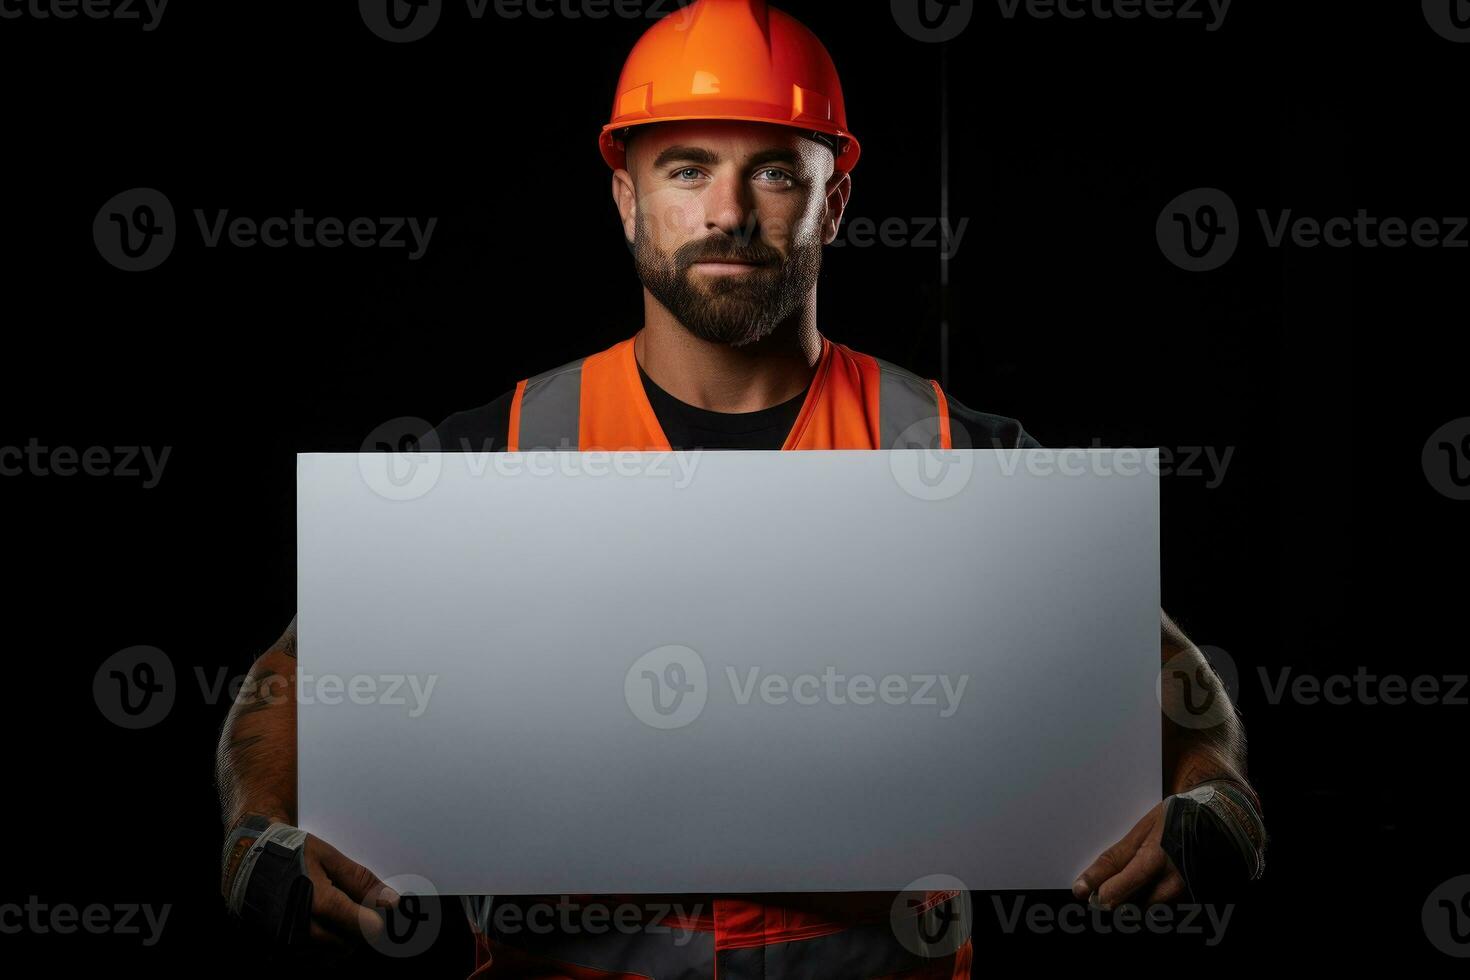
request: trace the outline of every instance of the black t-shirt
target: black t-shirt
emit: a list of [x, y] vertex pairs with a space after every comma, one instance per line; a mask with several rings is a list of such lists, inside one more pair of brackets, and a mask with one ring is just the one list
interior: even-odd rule
[[[807, 395], [807, 390], [779, 405], [750, 413], [726, 413], [714, 412], [684, 403], [657, 386], [639, 365], [639, 372], [645, 391], [659, 423], [673, 450], [779, 450], [793, 427]], [[507, 442], [511, 404], [514, 394], [512, 390], [485, 406], [451, 415], [437, 427], [438, 449], [445, 452], [503, 451]], [[1041, 448], [1016, 419], [973, 411], [946, 394], [951, 422], [951, 441], [956, 448]]]

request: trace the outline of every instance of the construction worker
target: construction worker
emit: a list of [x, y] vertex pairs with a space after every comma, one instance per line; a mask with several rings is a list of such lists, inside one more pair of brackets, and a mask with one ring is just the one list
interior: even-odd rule
[[[485, 407], [452, 415], [432, 433], [442, 451], [1034, 448], [1038, 445], [1014, 419], [969, 410], [927, 379], [843, 345], [819, 331], [815, 293], [823, 247], [837, 237], [861, 149], [848, 124], [836, 68], [822, 43], [797, 20], [759, 0], [702, 0], [654, 25], [636, 45], [622, 73], [599, 148], [612, 171], [611, 190], [644, 292], [644, 325], [621, 343], [528, 378]], [[608, 929], [598, 934], [551, 929], [502, 934], [478, 921], [476, 977], [761, 977], [969, 977], [973, 952], [967, 933], [936, 934], [967, 896], [938, 889], [909, 904], [908, 913], [926, 923], [918, 949], [895, 914], [895, 895], [869, 893], [687, 896], [577, 896], [585, 902], [679, 909], [676, 928]], [[241, 916], [276, 924], [280, 902], [240, 877], [252, 842], [271, 838], [312, 884], [307, 934], [318, 943], [338, 945], [382, 934], [377, 909], [398, 901], [371, 871], [295, 827], [294, 699], [261, 695], [290, 688], [295, 668], [295, 625], [258, 661], [221, 735], [218, 773], [228, 837], [224, 858], [224, 892]], [[1171, 795], [1079, 875], [1073, 894], [1096, 905], [1173, 902], [1259, 875], [1265, 838], [1257, 798], [1245, 779], [1243, 731], [1218, 682], [1215, 722], [1207, 726], [1177, 724], [1166, 685], [1164, 784]], [[1160, 661], [1199, 681], [1217, 680], [1195, 646], [1164, 615]], [[558, 898], [523, 896], [498, 902], [557, 904]]]

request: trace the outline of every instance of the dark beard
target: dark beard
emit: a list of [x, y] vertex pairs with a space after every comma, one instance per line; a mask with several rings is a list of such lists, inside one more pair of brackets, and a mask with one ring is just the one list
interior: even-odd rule
[[[746, 244], [735, 238], [697, 240], [681, 247], [670, 257], [654, 248], [641, 211], [636, 218], [635, 241], [632, 250], [636, 270], [645, 288], [697, 338], [738, 348], [764, 339], [797, 310], [818, 281], [822, 257], [821, 241], [793, 241], [790, 256], [783, 260], [781, 254], [752, 234]], [[704, 287], [693, 281], [691, 267], [698, 261], [738, 260], [763, 264], [759, 270], [736, 276], [706, 277]]]

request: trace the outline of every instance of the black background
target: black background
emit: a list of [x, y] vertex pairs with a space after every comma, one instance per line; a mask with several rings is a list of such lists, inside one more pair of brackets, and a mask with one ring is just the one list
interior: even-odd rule
[[[294, 602], [294, 452], [359, 449], [373, 429], [396, 417], [439, 418], [492, 400], [523, 378], [633, 335], [642, 307], [595, 145], [622, 59], [648, 20], [471, 17], [452, 1], [431, 37], [390, 45], [367, 31], [354, 4], [239, 5], [174, 2], [155, 32], [119, 21], [0, 20], [5, 99], [4, 357], [0, 445], [169, 447], [162, 480], [25, 474], [0, 478], [9, 584], [9, 821], [0, 902], [172, 904], [160, 943], [119, 935], [0, 935], [0, 946], [87, 971], [105, 967], [234, 976], [264, 969], [218, 901], [213, 749], [227, 704], [201, 695], [195, 673], [240, 675], [291, 619]], [[1270, 703], [1257, 672], [1463, 674], [1464, 507], [1430, 487], [1419, 456], [1433, 430], [1463, 414], [1464, 251], [1266, 246], [1254, 213], [1436, 217], [1467, 213], [1461, 138], [1470, 47], [1436, 37], [1413, 2], [1355, 15], [1336, 4], [1237, 2], [1218, 32], [1196, 22], [1005, 19], [988, 3], [947, 52], [952, 133], [951, 216], [971, 220], [953, 263], [950, 390], [971, 408], [1018, 417], [1045, 445], [1207, 446], [1234, 453], [1221, 483], [1181, 473], [1164, 479], [1164, 604], [1197, 643], [1223, 649], [1239, 668], [1252, 767], [1274, 837], [1266, 875], [1216, 948], [1193, 936], [1001, 934], [987, 893], [978, 893], [977, 973], [1020, 956], [1034, 964], [1234, 967], [1268, 958], [1320, 969], [1379, 960], [1444, 971], [1456, 964], [1427, 942], [1419, 911], [1433, 887], [1470, 869], [1462, 832], [1466, 706]], [[844, 76], [851, 127], [864, 142], [848, 218], [924, 218], [938, 214], [940, 49], [899, 31], [885, 2], [785, 2], [828, 43]], [[940, 376], [936, 249], [874, 246], [828, 250], [820, 297], [821, 329], [851, 347]], [[203, 247], [193, 209], [247, 216], [438, 217], [427, 256], [411, 263], [402, 250]], [[1216, 272], [1187, 274], [1161, 255], [1154, 220], [1176, 194], [1211, 185], [1229, 192], [1246, 225], [1236, 257]], [[111, 196], [137, 186], [165, 192], [180, 217], [179, 244], [159, 269], [126, 274], [105, 263], [91, 239], [92, 219]], [[164, 650], [180, 677], [177, 703], [163, 723], [134, 733], [109, 724], [90, 695], [93, 672], [113, 652], [141, 643]], [[356, 968], [460, 977], [469, 971], [468, 937], [453, 914], [434, 953], [406, 965], [359, 959]]]

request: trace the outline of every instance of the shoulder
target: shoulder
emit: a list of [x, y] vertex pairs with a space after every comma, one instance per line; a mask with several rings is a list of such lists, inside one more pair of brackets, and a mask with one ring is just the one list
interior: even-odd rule
[[965, 406], [946, 392], [945, 396], [950, 416], [951, 440], [954, 448], [993, 449], [1034, 449], [1043, 447], [1016, 419], [1001, 415], [976, 411]]
[[508, 437], [511, 404], [515, 393], [513, 388], [486, 405], [452, 414], [439, 423], [432, 431], [441, 452], [465, 452], [504, 451]]
[[[969, 449], [1024, 449], [1043, 448], [1037, 440], [1027, 432], [1018, 420], [1001, 415], [976, 411], [964, 405], [945, 390], [943, 394], [950, 420], [952, 446], [956, 448]], [[857, 353], [833, 341], [834, 346], [850, 357], [859, 358], [868, 357], [876, 364], [885, 384], [896, 382], [933, 403], [933, 392], [938, 384], [901, 366], [877, 357]]]

